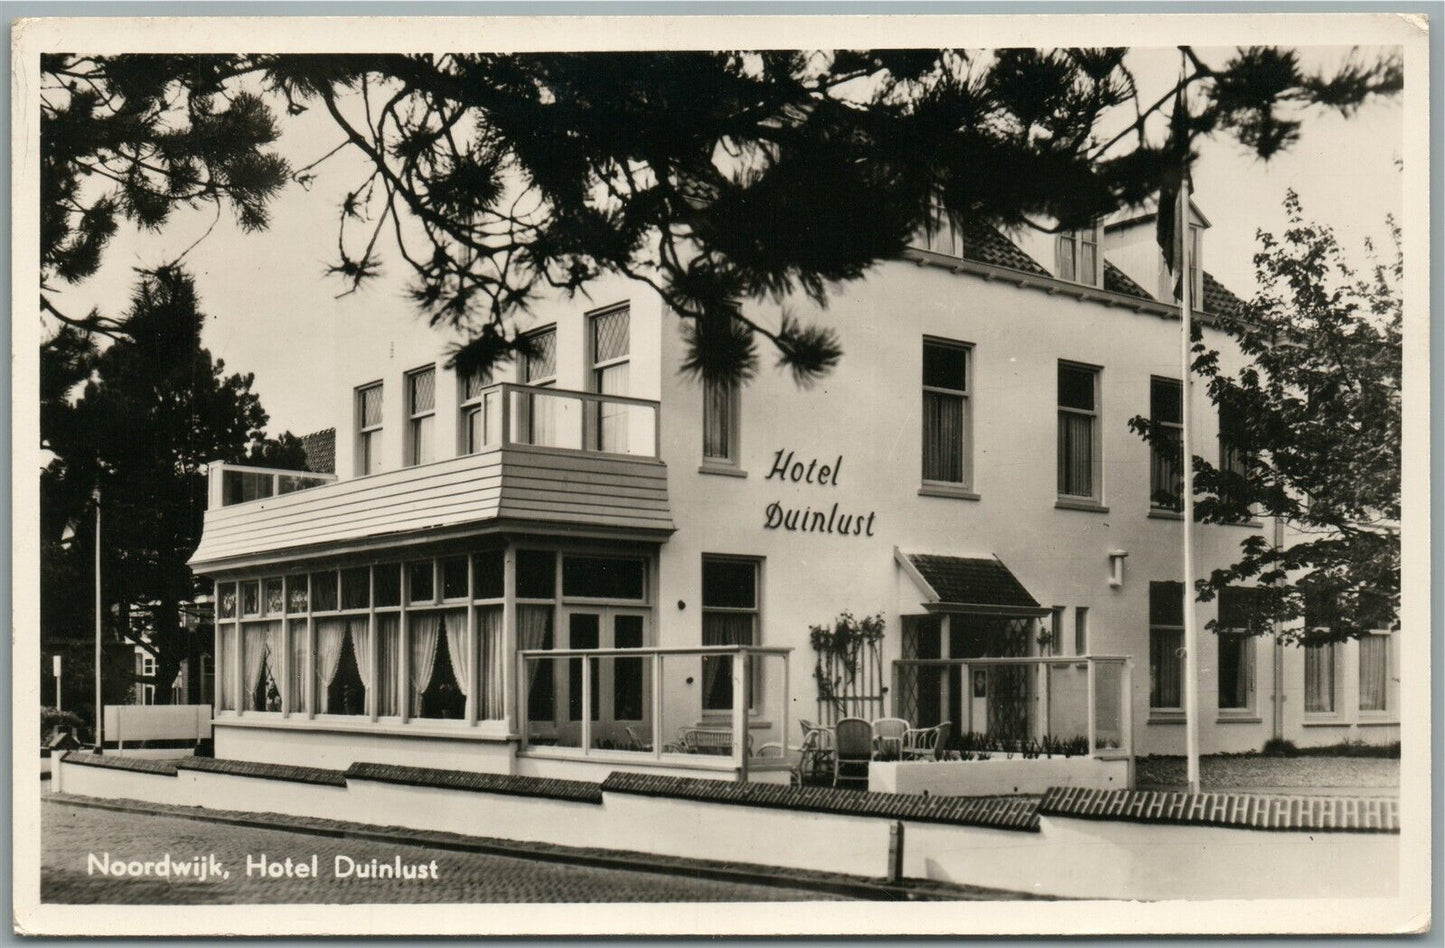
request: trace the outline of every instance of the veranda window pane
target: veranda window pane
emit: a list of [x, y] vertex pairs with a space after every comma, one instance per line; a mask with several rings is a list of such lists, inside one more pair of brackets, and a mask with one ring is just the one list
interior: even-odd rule
[[386, 606], [396, 606], [400, 604], [401, 594], [400, 563], [391, 563], [373, 567], [374, 597], [374, 604], [379, 607]]
[[307, 611], [308, 605], [308, 578], [306, 574], [300, 574], [287, 577], [287, 595], [288, 599], [287, 608], [288, 613], [303, 613]]
[[342, 589], [342, 609], [364, 609], [370, 606], [370, 571], [368, 567], [361, 567], [342, 571], [341, 575]]
[[258, 615], [260, 611], [260, 583], [256, 581], [242, 583], [242, 611], [244, 615]]
[[443, 585], [443, 598], [448, 599], [467, 598], [468, 591], [467, 561], [465, 557], [450, 557], [442, 561]]
[[644, 598], [645, 588], [645, 562], [639, 558], [614, 558], [566, 556], [563, 562], [563, 594], [568, 597], [637, 600]]
[[395, 716], [399, 714], [398, 689], [400, 670], [400, 629], [399, 616], [393, 612], [376, 615], [377, 639], [377, 714], [381, 716]]
[[284, 610], [283, 581], [279, 578], [267, 579], [264, 583], [264, 595], [265, 613], [269, 615], [280, 615]]
[[433, 564], [431, 560], [409, 563], [407, 566], [409, 601], [414, 603], [434, 601], [434, 585]]
[[493, 599], [502, 598], [504, 594], [504, 582], [505, 560], [503, 551], [498, 550], [480, 552], [474, 555], [473, 578], [475, 586], [473, 594], [475, 599]]
[[311, 573], [311, 581], [312, 607], [313, 611], [333, 611], [337, 609], [338, 603], [338, 580], [336, 571]]
[[517, 594], [520, 598], [533, 599], [555, 599], [555, 567], [556, 555], [549, 551], [520, 550], [517, 554], [517, 574], [516, 578]]
[[236, 617], [237, 601], [237, 595], [236, 584], [232, 583], [220, 584], [219, 591], [218, 618], [232, 618]]

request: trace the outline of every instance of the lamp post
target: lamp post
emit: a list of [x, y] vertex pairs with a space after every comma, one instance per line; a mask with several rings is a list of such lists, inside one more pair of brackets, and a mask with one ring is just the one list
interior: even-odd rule
[[55, 707], [57, 712], [63, 711], [62, 672], [62, 667], [61, 656], [55, 653], [52, 657], [52, 671], [55, 682]]

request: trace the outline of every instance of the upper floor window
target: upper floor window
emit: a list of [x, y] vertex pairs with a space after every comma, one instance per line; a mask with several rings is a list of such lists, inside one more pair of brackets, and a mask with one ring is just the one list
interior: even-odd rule
[[[705, 556], [702, 561], [702, 645], [707, 646], [757, 645], [760, 612], [760, 564], [758, 560], [730, 557]], [[702, 659], [703, 686], [702, 693], [704, 710], [725, 710], [733, 707], [732, 672], [732, 656], [710, 656]], [[755, 673], [753, 695], [749, 696], [749, 706], [753, 705], [757, 690]]]
[[466, 375], [462, 382], [462, 392], [461, 407], [465, 449], [468, 454], [475, 453], [496, 442], [500, 436], [501, 414], [501, 394], [497, 391], [486, 391], [492, 382], [490, 373], [479, 370]]
[[381, 471], [382, 402], [383, 388], [381, 382], [357, 390], [358, 441], [357, 448], [357, 467], [360, 474], [371, 474]]
[[407, 386], [408, 429], [407, 446], [407, 465], [415, 465], [427, 463], [435, 459], [435, 435], [434, 431], [435, 399], [435, 367], [430, 367], [407, 374]]
[[738, 449], [740, 392], [738, 384], [722, 381], [703, 381], [703, 460], [705, 464], [735, 466], [739, 465], [739, 453]]
[[557, 341], [555, 327], [548, 328], [527, 335], [528, 350], [521, 356], [521, 381], [526, 384], [537, 386], [547, 386], [555, 384], [556, 374]]
[[[630, 392], [630, 310], [624, 307], [591, 316], [589, 323], [592, 363], [591, 380], [592, 390], [600, 394], [627, 396]], [[626, 404], [605, 401], [597, 403], [596, 429], [597, 449], [604, 452], [626, 453], [630, 413]]]
[[1245, 442], [1241, 430], [1241, 419], [1238, 413], [1226, 405], [1222, 405], [1219, 414], [1219, 472], [1221, 476], [1220, 499], [1231, 507], [1235, 518], [1241, 521], [1251, 519], [1252, 513], [1249, 504], [1248, 482], [1250, 459], [1243, 446]]
[[1098, 459], [1099, 409], [1099, 368], [1061, 361], [1058, 366], [1058, 492], [1060, 497], [1099, 501]]
[[1091, 227], [1058, 235], [1057, 245], [1057, 272], [1060, 279], [1088, 284], [1096, 286], [1100, 285], [1099, 228]]
[[923, 343], [922, 373], [923, 417], [922, 479], [967, 488], [971, 481], [970, 345], [926, 338]]
[[1155, 427], [1155, 434], [1150, 444], [1151, 461], [1150, 472], [1150, 503], [1153, 508], [1177, 511], [1182, 509], [1182, 430], [1183, 426], [1182, 385], [1178, 380], [1153, 377], [1150, 383], [1150, 417]]

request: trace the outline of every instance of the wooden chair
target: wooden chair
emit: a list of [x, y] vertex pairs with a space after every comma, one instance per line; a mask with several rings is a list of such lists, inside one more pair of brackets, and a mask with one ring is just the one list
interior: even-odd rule
[[912, 727], [907, 720], [899, 718], [881, 718], [872, 723], [872, 735], [875, 752], [880, 759], [901, 759], [905, 736]]
[[837, 786], [840, 780], [861, 780], [866, 786], [868, 778], [868, 768], [873, 755], [873, 732], [871, 723], [861, 718], [846, 717], [838, 721], [834, 729], [834, 774], [833, 787]]

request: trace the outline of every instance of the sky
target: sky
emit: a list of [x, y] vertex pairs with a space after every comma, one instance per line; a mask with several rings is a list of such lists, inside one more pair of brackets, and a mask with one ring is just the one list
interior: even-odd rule
[[[326, 413], [338, 386], [350, 387], [356, 380], [336, 378], [330, 355], [338, 343], [385, 320], [412, 320], [418, 333], [434, 333], [402, 294], [406, 275], [383, 247], [384, 275], [357, 293], [338, 297], [345, 287], [323, 271], [336, 259], [336, 209], [344, 194], [362, 178], [362, 165], [344, 151], [323, 165], [309, 191], [293, 185], [274, 202], [271, 227], [258, 234], [243, 234], [226, 214], [186, 256], [208, 317], [202, 340], [230, 371], [255, 373], [254, 387], [271, 416], [270, 432], [308, 433], [337, 423]], [[1205, 267], [1241, 297], [1254, 292], [1252, 257], [1257, 229], [1279, 232], [1285, 221], [1282, 205], [1287, 188], [1299, 192], [1306, 218], [1333, 227], [1355, 260], [1367, 236], [1388, 247], [1387, 217], [1401, 212], [1402, 107], [1398, 99], [1375, 102], [1348, 119], [1332, 112], [1310, 112], [1295, 146], [1265, 164], [1225, 135], [1201, 142], [1194, 172], [1195, 202], [1212, 224], [1205, 238]], [[58, 294], [62, 311], [117, 314], [126, 308], [137, 268], [152, 267], [173, 258], [213, 227], [214, 211], [179, 212], [160, 234], [140, 233], [124, 222], [95, 276]], [[311, 163], [341, 140], [330, 120], [314, 111], [297, 119], [283, 117], [280, 150], [296, 167]], [[1179, 72], [1179, 53], [1173, 49], [1135, 49], [1128, 58], [1146, 104], [1168, 89]], [[1346, 47], [1314, 47], [1299, 51], [1306, 67], [1336, 65], [1352, 52]], [[1231, 51], [1201, 49], [1204, 61], [1221, 65]]]

